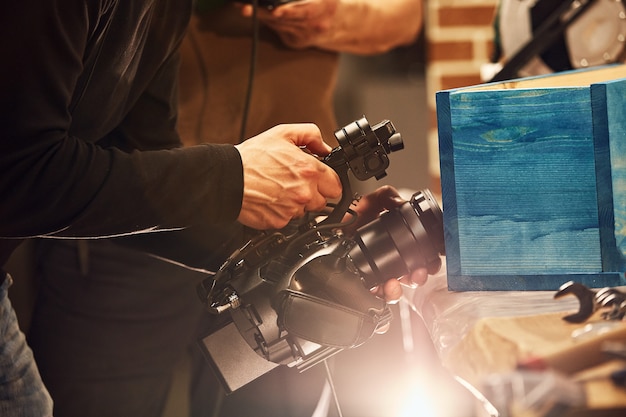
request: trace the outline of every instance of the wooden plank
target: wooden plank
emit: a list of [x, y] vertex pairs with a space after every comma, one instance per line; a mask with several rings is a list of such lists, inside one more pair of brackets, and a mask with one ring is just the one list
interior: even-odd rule
[[[610, 156], [611, 192], [612, 201], [599, 203], [608, 211], [607, 215], [600, 218], [606, 222], [601, 224], [603, 232], [612, 235], [612, 239], [608, 238], [606, 242], [603, 241], [603, 258], [606, 257], [607, 262], [604, 268], [605, 271], [626, 271], [626, 80], [620, 80], [592, 86], [592, 99], [600, 90], [605, 98], [607, 121], [606, 125], [607, 129], [606, 134], [600, 133], [595, 137], [600, 138], [607, 137], [609, 141]], [[600, 95], [596, 102], [601, 104], [602, 100]], [[601, 123], [597, 130], [603, 128]], [[605, 195], [609, 195], [608, 190]], [[614, 215], [611, 220], [610, 215]]]
[[[438, 92], [437, 105], [448, 278], [449, 288], [455, 290], [546, 290], [557, 289], [562, 283], [573, 279], [590, 286], [623, 285], [624, 257], [617, 247], [626, 245], [625, 154], [626, 150], [625, 81], [585, 85], [584, 79], [596, 81], [598, 76], [625, 74], [612, 68], [598, 70], [594, 75], [567, 74], [582, 85], [563, 87], [511, 88], [512, 84], [529, 86], [534, 80], [509, 83], [505, 89], [475, 87]], [[622, 166], [621, 176], [612, 175], [611, 166]], [[625, 225], [614, 234], [614, 219]], [[622, 211], [616, 216], [613, 207]], [[612, 190], [620, 190], [615, 198]]]
[[454, 141], [454, 158], [460, 256], [463, 275], [509, 275], [513, 273], [524, 275], [564, 272], [592, 273], [601, 271], [591, 115], [589, 111], [589, 93], [581, 87], [542, 92], [537, 90], [515, 90], [469, 93], [458, 92], [450, 95], [450, 107], [457, 134]]

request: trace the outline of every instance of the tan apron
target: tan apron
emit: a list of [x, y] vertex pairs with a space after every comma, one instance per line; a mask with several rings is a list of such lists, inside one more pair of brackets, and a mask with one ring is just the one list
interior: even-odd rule
[[[215, 143], [235, 143], [239, 140], [249, 76], [252, 41], [252, 19], [241, 17], [237, 9], [227, 6], [216, 11], [192, 17], [189, 32], [181, 47], [182, 59], [180, 79], [180, 110], [178, 126], [184, 143], [188, 145], [206, 142]], [[283, 46], [278, 37], [267, 28], [261, 26], [257, 51], [257, 64], [245, 137], [248, 138], [280, 123], [314, 122], [320, 127], [327, 142], [333, 146], [337, 143], [332, 132], [337, 128], [333, 108], [333, 98], [338, 68], [338, 54], [311, 48], [303, 50], [293, 50]]]

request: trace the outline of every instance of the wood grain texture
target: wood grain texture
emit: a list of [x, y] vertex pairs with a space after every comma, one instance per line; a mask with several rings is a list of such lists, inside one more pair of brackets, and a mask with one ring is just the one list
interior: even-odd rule
[[[598, 133], [595, 137], [600, 141], [606, 137], [609, 142], [610, 163], [607, 165], [610, 169], [611, 201], [602, 201], [599, 207], [606, 209], [608, 213], [601, 216], [601, 229], [607, 233], [605, 244], [603, 241], [603, 253], [606, 253], [607, 264], [605, 270], [626, 271], [626, 82], [622, 80], [592, 86], [592, 98], [598, 97], [597, 102], [594, 102], [594, 109], [603, 105], [606, 112], [606, 123], [598, 123]], [[606, 170], [607, 164], [602, 165], [598, 164], [598, 168]], [[609, 196], [608, 190], [603, 190], [603, 196]], [[604, 102], [600, 99], [605, 96]], [[605, 127], [607, 132], [602, 131]], [[606, 219], [606, 223], [602, 222]]]
[[626, 163], [626, 80], [586, 85], [525, 88], [523, 82], [516, 83], [517, 88], [473, 88], [442, 91], [437, 94], [437, 104], [443, 205], [449, 288], [455, 290], [551, 290], [572, 279], [591, 286], [624, 285], [624, 254], [626, 247]]

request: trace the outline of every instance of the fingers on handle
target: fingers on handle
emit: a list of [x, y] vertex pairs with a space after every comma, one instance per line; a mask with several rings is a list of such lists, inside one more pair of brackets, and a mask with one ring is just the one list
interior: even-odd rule
[[320, 129], [314, 124], [310, 123], [298, 124], [298, 131], [293, 135], [291, 135], [291, 140], [296, 146], [305, 147], [311, 152], [318, 155], [326, 155], [331, 152], [332, 148], [327, 144], [323, 140]]

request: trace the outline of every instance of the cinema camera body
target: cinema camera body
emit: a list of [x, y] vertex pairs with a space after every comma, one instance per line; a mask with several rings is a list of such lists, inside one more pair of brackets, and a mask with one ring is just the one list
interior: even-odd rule
[[359, 180], [384, 177], [389, 163], [388, 154], [403, 148], [402, 138], [390, 121], [386, 120], [372, 127], [364, 117], [336, 131], [335, 135], [339, 144], [324, 160], [339, 176], [344, 190], [339, 202], [324, 213], [311, 213], [305, 218], [278, 231], [261, 232], [232, 254], [213, 277], [206, 279], [197, 289], [209, 312], [218, 316], [214, 326], [200, 342], [206, 357], [227, 393], [233, 391], [280, 365], [286, 365], [304, 371], [342, 350], [361, 345], [391, 320], [391, 312], [385, 302], [368, 291], [373, 287], [391, 278], [398, 278], [419, 267], [439, 264], [444, 251], [442, 212], [429, 190], [416, 192], [408, 202], [392, 210], [384, 212], [349, 236], [343, 229], [357, 219], [350, 207], [356, 197], [351, 190], [349, 172]]

